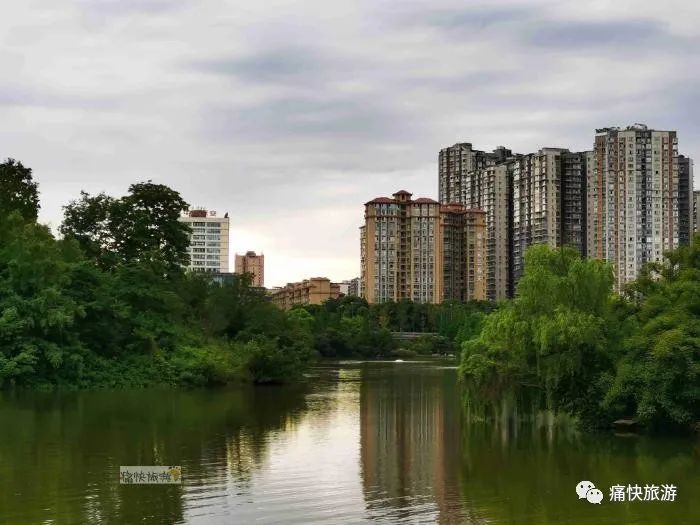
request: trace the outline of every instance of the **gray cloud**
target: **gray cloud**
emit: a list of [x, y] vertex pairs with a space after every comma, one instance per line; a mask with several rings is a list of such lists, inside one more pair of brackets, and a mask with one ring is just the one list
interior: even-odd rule
[[530, 25], [525, 32], [529, 42], [534, 45], [568, 50], [607, 47], [612, 45], [627, 48], [638, 48], [643, 45], [663, 42], [668, 43], [675, 38], [665, 30], [664, 25], [656, 21], [645, 19], [633, 19], [621, 21], [543, 21]]
[[445, 30], [462, 32], [468, 30], [478, 30], [496, 27], [513, 22], [525, 23], [542, 11], [535, 6], [528, 7], [480, 6], [474, 6], [464, 5], [457, 9], [443, 9], [439, 7], [431, 10], [419, 9], [409, 11], [399, 15], [398, 20], [403, 24], [409, 24], [423, 26], [431, 26], [440, 30]]
[[148, 13], [153, 14], [162, 13], [179, 10], [190, 4], [189, 0], [78, 0], [79, 7], [85, 11], [96, 14], [109, 15], [124, 15], [136, 13]]
[[381, 104], [381, 101], [363, 100], [359, 98], [336, 98], [330, 99], [294, 97], [268, 101], [261, 104], [237, 110], [211, 109], [206, 113], [206, 133], [211, 139], [268, 140], [290, 140], [295, 141], [311, 139], [326, 141], [344, 141], [389, 140], [407, 137], [410, 127], [407, 116], [389, 105]]
[[332, 67], [334, 62], [321, 56], [318, 49], [307, 49], [290, 46], [288, 47], [265, 50], [250, 56], [239, 58], [211, 60], [204, 60], [194, 63], [193, 67], [200, 71], [216, 74], [232, 76], [245, 81], [258, 82], [277, 82], [289, 80], [298, 80], [321, 75]]

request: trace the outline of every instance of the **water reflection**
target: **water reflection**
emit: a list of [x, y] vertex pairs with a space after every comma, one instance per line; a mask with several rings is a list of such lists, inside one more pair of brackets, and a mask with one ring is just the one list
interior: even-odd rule
[[[603, 523], [698, 523], [700, 508], [696, 499], [700, 489], [699, 460], [691, 442], [685, 439], [667, 439], [638, 436], [621, 437], [606, 433], [594, 435], [577, 432], [569, 419], [544, 412], [528, 415], [507, 412], [489, 421], [464, 419], [462, 426], [460, 481], [466, 517], [476, 523], [523, 523], [527, 524], [566, 523], [576, 524]], [[672, 503], [654, 502], [640, 502], [610, 503], [609, 490], [612, 485], [644, 484], [674, 483], [684, 495]], [[604, 494], [603, 505], [593, 505], [576, 497], [574, 488], [580, 480], [591, 480]]]
[[[305, 388], [246, 388], [212, 391], [154, 391], [0, 395], [0, 524], [68, 523], [309, 524], [383, 523], [568, 524], [600, 523], [679, 524], [700, 522], [700, 450], [690, 441], [580, 434], [565, 420], [546, 413], [527, 415], [502, 399], [485, 422], [482, 413], [465, 411], [453, 367], [438, 363], [373, 363], [328, 364], [317, 368]], [[181, 464], [186, 482], [181, 486], [119, 486], [118, 465]], [[675, 503], [611, 503], [606, 500], [611, 484], [675, 483], [679, 496]], [[582, 478], [593, 481], [607, 495], [601, 506], [578, 500], [573, 488]]]
[[[282, 396], [272, 390], [237, 389], [232, 391], [133, 391], [50, 394], [32, 393], [4, 394], [0, 399], [0, 523], [172, 523], [185, 522], [184, 489], [215, 481], [206, 491], [206, 497], [211, 497], [216, 481], [231, 475], [244, 486], [263, 459], [266, 440], [260, 438], [270, 431], [285, 429], [303, 410], [305, 403], [304, 391], [288, 388]], [[186, 475], [186, 486], [121, 486], [117, 484], [119, 465], [181, 464]]]
[[[428, 372], [423, 365], [389, 363], [367, 367], [361, 387], [360, 406], [361, 452], [363, 487], [369, 516], [376, 520], [398, 521], [414, 519], [448, 523], [453, 523], [461, 511], [458, 497], [458, 471], [452, 466], [458, 454], [460, 436], [458, 399], [455, 395], [455, 370], [435, 367]], [[416, 373], [415, 366], [422, 366], [424, 373]]]

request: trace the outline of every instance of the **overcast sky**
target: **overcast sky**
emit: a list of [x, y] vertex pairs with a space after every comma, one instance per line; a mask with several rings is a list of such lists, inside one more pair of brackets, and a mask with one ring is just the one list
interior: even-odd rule
[[230, 213], [232, 251], [260, 250], [266, 255], [266, 285], [272, 286], [312, 276], [327, 276], [336, 281], [359, 275], [359, 232], [366, 200], [404, 188], [418, 196], [437, 197], [437, 156], [440, 148], [464, 140], [486, 150], [503, 144], [523, 154], [548, 145], [590, 150], [595, 128], [643, 122], [654, 128], [678, 130], [680, 152], [700, 159], [700, 3], [692, 0], [540, 1], [469, 1], [83, 0], [1, 0], [0, 11], [0, 159], [13, 157], [32, 167], [41, 189], [41, 220], [56, 226], [62, 218], [62, 206], [83, 190], [122, 195], [130, 183], [149, 179], [175, 187], [191, 205]]

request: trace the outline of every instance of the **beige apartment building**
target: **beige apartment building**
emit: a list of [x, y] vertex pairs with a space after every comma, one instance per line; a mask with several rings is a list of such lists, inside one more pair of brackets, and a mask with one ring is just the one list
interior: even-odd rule
[[438, 282], [441, 287], [440, 294], [443, 301], [453, 300], [457, 301], [486, 300], [486, 212], [478, 209], [468, 209], [461, 204], [453, 203], [440, 206], [440, 243], [438, 247], [438, 258], [441, 262], [442, 268], [442, 277]]
[[661, 261], [664, 252], [679, 247], [679, 183], [678, 142], [676, 132], [653, 130], [642, 124], [636, 124], [623, 129], [613, 127], [596, 130], [594, 149], [594, 163], [588, 186], [589, 216], [589, 242], [587, 251], [589, 256], [606, 260], [613, 264], [617, 291], [626, 283], [636, 278], [642, 266], [648, 262]]
[[294, 283], [289, 283], [283, 287], [270, 290], [269, 295], [272, 302], [281, 309], [288, 310], [297, 305], [316, 305], [321, 304], [329, 299], [337, 299], [340, 295], [340, 288], [338, 284], [332, 282], [327, 278], [319, 277], [315, 277]]
[[257, 287], [264, 287], [264, 254], [257, 255], [255, 251], [249, 251], [242, 255], [236, 254], [235, 259], [235, 274], [243, 274], [248, 273], [252, 275], [252, 286]]
[[405, 300], [424, 303], [439, 303], [449, 299], [466, 300], [484, 298], [484, 260], [485, 222], [481, 211], [468, 210], [458, 204], [442, 207], [437, 201], [426, 198], [411, 199], [412, 194], [403, 190], [393, 194], [392, 198], [379, 197], [365, 203], [365, 224], [361, 228], [361, 263], [360, 294], [370, 303]]
[[188, 270], [197, 272], [218, 273], [229, 273], [229, 223], [228, 212], [222, 217], [217, 216], [217, 212], [203, 209], [194, 209], [178, 219], [183, 223], [190, 227], [191, 231], [188, 252], [190, 259]]

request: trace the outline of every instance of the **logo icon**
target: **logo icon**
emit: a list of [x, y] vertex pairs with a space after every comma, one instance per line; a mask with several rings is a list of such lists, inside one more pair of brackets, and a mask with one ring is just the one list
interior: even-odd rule
[[576, 486], [576, 492], [580, 500], [581, 499], [586, 499], [589, 503], [596, 504], [601, 504], [603, 497], [602, 491], [598, 490], [592, 482], [588, 481], [580, 481]]
[[600, 504], [603, 499], [603, 493], [599, 489], [593, 488], [586, 493], [586, 498], [589, 503], [596, 504]]

